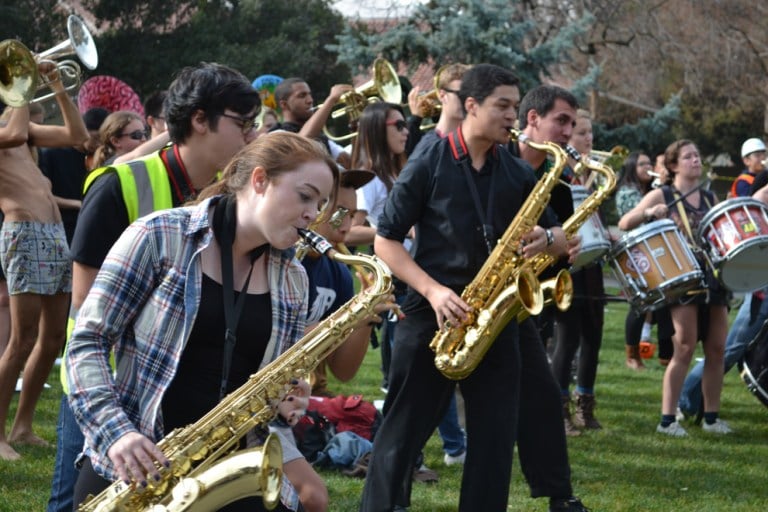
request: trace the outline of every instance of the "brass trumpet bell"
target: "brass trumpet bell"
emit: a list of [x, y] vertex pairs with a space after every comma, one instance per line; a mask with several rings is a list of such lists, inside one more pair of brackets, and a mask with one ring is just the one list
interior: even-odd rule
[[37, 64], [33, 55], [29, 49], [19, 41], [9, 39], [0, 42], [0, 100], [7, 105], [13, 107], [21, 107], [30, 102], [35, 95], [39, 81], [39, 74]]
[[324, 128], [325, 135], [330, 139], [336, 141], [344, 141], [354, 138], [357, 132], [349, 127], [359, 119], [366, 106], [370, 103], [382, 101], [399, 105], [402, 99], [402, 91], [397, 73], [392, 65], [386, 60], [378, 57], [374, 62], [372, 68], [372, 79], [341, 96], [338, 102], [339, 107], [332, 112]]
[[442, 109], [442, 105], [439, 98], [439, 88], [441, 74], [451, 65], [447, 64], [440, 67], [435, 74], [433, 80], [433, 89], [419, 96], [419, 105], [425, 105], [427, 110], [415, 114], [421, 115], [425, 119], [420, 126], [420, 131], [427, 131], [433, 129], [437, 124], [430, 119], [440, 115]]
[[20, 107], [32, 102], [37, 103], [53, 98], [54, 93], [35, 97], [36, 92], [49, 85], [49, 80], [38, 72], [38, 64], [42, 62], [54, 63], [66, 91], [70, 91], [79, 87], [81, 72], [79, 65], [73, 60], [60, 60], [75, 54], [87, 69], [95, 69], [98, 64], [98, 54], [92, 37], [81, 18], [70, 14], [67, 23], [68, 39], [39, 54], [34, 54], [20, 42], [13, 40], [0, 41], [0, 100], [12, 107]]

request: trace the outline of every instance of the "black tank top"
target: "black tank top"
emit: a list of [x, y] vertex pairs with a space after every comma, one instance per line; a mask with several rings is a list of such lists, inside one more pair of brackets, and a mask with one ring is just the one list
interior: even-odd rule
[[[199, 311], [179, 363], [176, 374], [162, 400], [162, 413], [166, 435], [175, 428], [193, 423], [212, 409], [218, 403], [222, 369], [225, 323], [222, 295], [222, 285], [203, 274]], [[260, 367], [272, 329], [270, 293], [258, 294], [248, 294], [236, 333], [237, 339], [233, 354], [227, 392], [233, 391], [243, 384]], [[235, 301], [240, 293], [235, 292]]]

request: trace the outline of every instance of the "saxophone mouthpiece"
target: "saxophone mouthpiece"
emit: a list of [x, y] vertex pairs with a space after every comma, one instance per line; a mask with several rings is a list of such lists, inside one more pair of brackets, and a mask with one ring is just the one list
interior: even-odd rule
[[580, 153], [574, 148], [570, 145], [569, 144], [565, 144], [564, 143], [563, 148], [570, 158], [574, 159], [576, 162], [581, 161], [582, 157]]
[[332, 245], [322, 236], [312, 231], [301, 228], [297, 228], [297, 231], [300, 237], [310, 246], [316, 251], [321, 254], [325, 254], [333, 249]]

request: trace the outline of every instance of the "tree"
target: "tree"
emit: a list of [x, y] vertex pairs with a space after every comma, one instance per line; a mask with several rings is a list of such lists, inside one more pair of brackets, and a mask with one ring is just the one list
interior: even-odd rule
[[115, 0], [90, 0], [86, 3], [98, 17], [100, 28], [105, 30], [95, 38], [102, 59], [99, 67], [94, 73], [116, 76], [133, 87], [142, 97], [158, 89], [166, 88], [181, 67], [205, 61], [216, 61], [236, 68], [252, 80], [262, 74], [274, 74], [285, 77], [298, 76], [306, 79], [317, 93], [327, 92], [334, 83], [351, 80], [348, 68], [335, 62], [335, 56], [324, 48], [343, 27], [343, 18], [330, 8], [328, 0], [296, 0], [285, 2], [281, 0], [203, 1], [184, 1], [146, 0], [138, 2], [123, 2]]
[[387, 24], [385, 31], [360, 22], [349, 25], [337, 38], [339, 43], [327, 47], [339, 54], [338, 61], [355, 68], [368, 66], [377, 55], [393, 62], [404, 62], [412, 72], [420, 63], [430, 63], [436, 68], [445, 63], [456, 62], [474, 63], [489, 62], [515, 70], [520, 78], [524, 90], [540, 83], [542, 77], [551, 76], [552, 69], [559, 63], [568, 60], [574, 37], [585, 32], [591, 22], [591, 16], [572, 17], [560, 24], [552, 22], [543, 24], [533, 15], [537, 8], [522, 0], [432, 0], [415, 8], [408, 20]]
[[67, 13], [59, 9], [57, 0], [1, 0], [0, 5], [0, 40], [9, 39], [18, 39], [35, 54], [47, 49], [66, 38], [66, 19]]

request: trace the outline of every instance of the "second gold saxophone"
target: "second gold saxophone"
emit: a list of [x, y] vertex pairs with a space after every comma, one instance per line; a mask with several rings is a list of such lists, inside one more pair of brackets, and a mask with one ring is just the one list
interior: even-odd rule
[[[603, 182], [598, 185], [596, 190], [577, 206], [571, 216], [563, 223], [562, 228], [567, 239], [573, 238], [578, 232], [580, 228], [597, 210], [600, 205], [614, 190], [616, 183], [615, 173], [609, 166], [591, 158], [584, 158], [573, 148], [566, 144], [565, 149], [568, 155], [577, 162], [574, 172], [577, 175], [585, 175], [587, 170], [594, 172], [603, 178]], [[556, 277], [543, 282], [541, 286], [545, 291], [545, 304], [550, 300], [562, 311], [567, 310], [570, 306], [573, 295], [573, 285], [570, 274], [565, 270], [561, 270]], [[546, 253], [540, 253], [526, 263], [537, 277], [556, 260]], [[530, 314], [523, 310], [518, 316], [518, 321], [522, 321]]]
[[461, 297], [472, 309], [466, 321], [459, 325], [438, 331], [429, 346], [435, 353], [435, 364], [439, 371], [448, 378], [456, 380], [463, 379], [473, 372], [504, 327], [524, 310], [531, 314], [538, 314], [543, 306], [542, 290], [536, 277], [525, 265], [525, 260], [520, 252], [522, 237], [533, 229], [549, 202], [552, 190], [557, 184], [567, 161], [566, 153], [559, 145], [550, 142], [534, 143], [526, 135], [511, 129], [511, 140], [524, 143], [535, 149], [547, 152], [554, 159], [552, 168], [538, 182], [474, 279], [463, 290]]
[[[308, 374], [322, 361], [342, 344], [362, 319], [375, 314], [374, 307], [390, 298], [392, 285], [391, 272], [376, 256], [340, 254], [322, 237], [310, 231], [300, 230], [301, 237], [318, 252], [346, 264], [363, 266], [372, 276], [370, 287], [351, 299], [281, 355], [254, 375], [242, 386], [227, 396], [213, 409], [195, 423], [173, 431], [157, 444], [171, 463], [170, 469], [160, 469], [160, 482], [149, 481], [146, 490], [116, 482], [95, 497], [89, 499], [80, 506], [79, 512], [134, 511], [168, 512], [214, 510], [242, 496], [246, 485], [237, 485], [237, 479], [248, 479], [252, 496], [262, 494], [267, 508], [273, 508], [279, 496], [281, 463], [279, 447], [270, 446], [269, 440], [261, 453], [240, 458], [241, 451], [227, 457], [243, 436], [257, 425], [264, 425], [274, 418], [276, 405], [289, 391], [292, 380]], [[270, 464], [254, 464], [274, 458], [280, 459]]]

